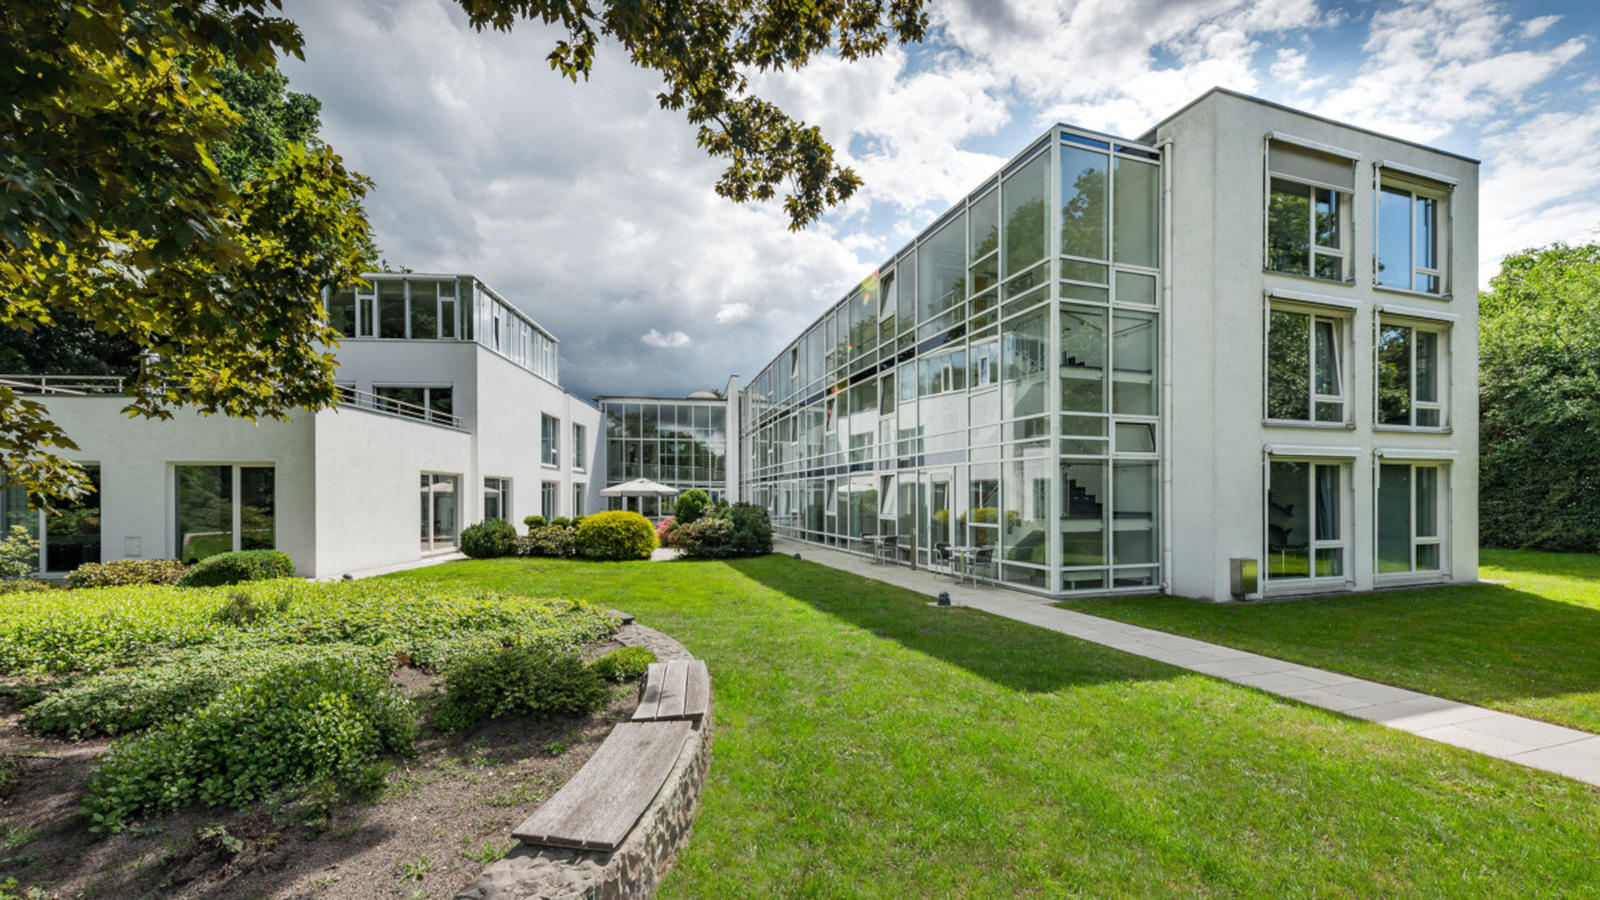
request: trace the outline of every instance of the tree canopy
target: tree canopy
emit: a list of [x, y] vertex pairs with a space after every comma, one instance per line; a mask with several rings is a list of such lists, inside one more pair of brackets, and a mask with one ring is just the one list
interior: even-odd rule
[[1509, 255], [1480, 300], [1480, 533], [1485, 545], [1576, 552], [1600, 552], [1600, 244], [1574, 245], [1558, 244]]
[[546, 56], [552, 68], [570, 79], [588, 78], [601, 36], [617, 41], [636, 66], [657, 71], [665, 82], [657, 100], [663, 109], [680, 111], [698, 127], [698, 144], [711, 155], [729, 163], [715, 187], [718, 194], [736, 202], [771, 200], [782, 186], [791, 229], [800, 229], [852, 195], [862, 181], [852, 169], [836, 164], [834, 150], [817, 128], [795, 120], [751, 91], [751, 75], [804, 67], [816, 55], [832, 51], [849, 62], [880, 55], [892, 39], [903, 43], [921, 41], [927, 24], [923, 0], [821, 0], [805, 3], [767, 0], [458, 0], [474, 27], [510, 31], [519, 19], [540, 21], [568, 32]]
[[[283, 95], [281, 77], [272, 71], [278, 52], [300, 53], [301, 37], [290, 21], [267, 13], [274, 0], [81, 0], [57, 4], [8, 4], [0, 22], [0, 159], [0, 328], [53, 341], [92, 331], [102, 342], [137, 347], [143, 361], [128, 378], [129, 413], [166, 418], [177, 405], [250, 418], [327, 405], [335, 400], [331, 346], [337, 338], [324, 322], [319, 290], [325, 285], [349, 280], [372, 264], [372, 241], [361, 203], [370, 182], [345, 168], [337, 155], [305, 133], [316, 107]], [[16, 483], [44, 499], [73, 495], [85, 486], [83, 471], [58, 454], [76, 448], [39, 402], [0, 387], [0, 483]]]

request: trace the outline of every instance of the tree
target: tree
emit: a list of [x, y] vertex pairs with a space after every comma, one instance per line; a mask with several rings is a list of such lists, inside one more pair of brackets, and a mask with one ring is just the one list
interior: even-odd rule
[[546, 57], [553, 69], [575, 81], [590, 74], [600, 36], [616, 39], [636, 66], [657, 71], [666, 82], [657, 100], [663, 109], [680, 110], [698, 127], [698, 144], [710, 154], [728, 161], [715, 191], [736, 202], [772, 200], [780, 185], [788, 183], [783, 203], [793, 230], [802, 229], [832, 206], [849, 199], [861, 182], [853, 170], [835, 163], [834, 151], [815, 126], [807, 126], [751, 92], [750, 75], [804, 67], [814, 55], [830, 51], [849, 62], [879, 55], [892, 38], [902, 43], [921, 41], [927, 24], [923, 0], [829, 0], [803, 4], [769, 0], [458, 0], [475, 28], [509, 31], [519, 19], [537, 20], [568, 32]]
[[1600, 551], [1600, 244], [1573, 246], [1559, 243], [1510, 255], [1480, 300], [1480, 533], [1485, 545], [1576, 552]]
[[[370, 266], [373, 246], [361, 202], [371, 182], [346, 170], [332, 150], [301, 135], [306, 104], [286, 99], [284, 108], [241, 117], [228, 97], [275, 84], [270, 75], [278, 52], [300, 54], [300, 35], [291, 22], [267, 13], [277, 0], [79, 0], [55, 4], [9, 4], [0, 15], [0, 95], [8, 107], [0, 132], [0, 328], [37, 336], [58, 326], [132, 344], [144, 359], [128, 380], [129, 413], [166, 419], [179, 404], [240, 417], [282, 417], [298, 407], [317, 408], [334, 402], [332, 332], [325, 323], [319, 295], [322, 286], [348, 281]], [[17, 484], [43, 499], [75, 495], [87, 485], [83, 471], [58, 454], [76, 447], [37, 402], [0, 387], [0, 484]]]

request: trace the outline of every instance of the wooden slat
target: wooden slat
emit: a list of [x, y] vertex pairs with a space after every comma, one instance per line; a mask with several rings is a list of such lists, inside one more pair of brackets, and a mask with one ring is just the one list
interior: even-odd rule
[[656, 718], [656, 713], [658, 709], [666, 666], [662, 663], [652, 663], [648, 665], [641, 699], [632, 718], [636, 721], [649, 720]]
[[659, 706], [655, 714], [656, 719], [677, 719], [683, 717], [689, 665], [687, 660], [674, 660], [668, 662], [663, 676]]
[[708, 709], [710, 693], [709, 672], [703, 660], [690, 660], [684, 706], [684, 718], [696, 720], [704, 717]]
[[635, 617], [631, 614], [614, 609], [605, 610], [606, 613], [619, 619], [622, 625], [634, 624]]
[[607, 851], [619, 847], [662, 787], [675, 764], [692, 727], [692, 722], [681, 721], [625, 722], [618, 724], [589, 762], [548, 801], [512, 832], [514, 837], [527, 844]]

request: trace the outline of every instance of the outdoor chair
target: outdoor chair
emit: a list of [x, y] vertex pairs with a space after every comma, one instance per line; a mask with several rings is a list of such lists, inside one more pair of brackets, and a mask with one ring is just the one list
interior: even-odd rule
[[948, 542], [935, 542], [932, 548], [932, 567], [936, 572], [942, 569], [944, 573], [954, 575], [954, 558]]
[[992, 548], [985, 547], [975, 552], [972, 557], [968, 574], [976, 584], [980, 573], [984, 574], [985, 580], [993, 581], [995, 567]]
[[896, 561], [898, 544], [898, 535], [889, 534], [880, 537], [875, 548], [875, 554], [880, 561], [887, 563], [892, 563]]

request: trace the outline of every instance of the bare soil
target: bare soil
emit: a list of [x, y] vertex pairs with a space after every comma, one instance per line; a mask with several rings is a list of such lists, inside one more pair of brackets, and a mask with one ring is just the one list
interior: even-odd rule
[[[638, 701], [635, 685], [617, 687], [608, 706], [590, 718], [561, 720], [499, 719], [455, 735], [441, 735], [424, 726], [413, 756], [393, 759], [383, 788], [367, 801], [321, 801], [294, 789], [244, 810], [196, 807], [137, 822], [121, 834], [102, 839], [92, 834], [79, 811], [92, 763], [110, 745], [110, 740], [63, 741], [27, 733], [14, 702], [0, 701], [0, 859], [0, 885], [14, 877], [18, 888], [40, 887], [48, 897], [301, 898], [449, 897], [516, 845], [509, 832], [581, 768], [616, 723], [629, 717]], [[408, 694], [425, 696], [438, 690], [435, 677], [406, 666], [392, 678]], [[621, 645], [605, 641], [584, 649], [587, 658]]]

